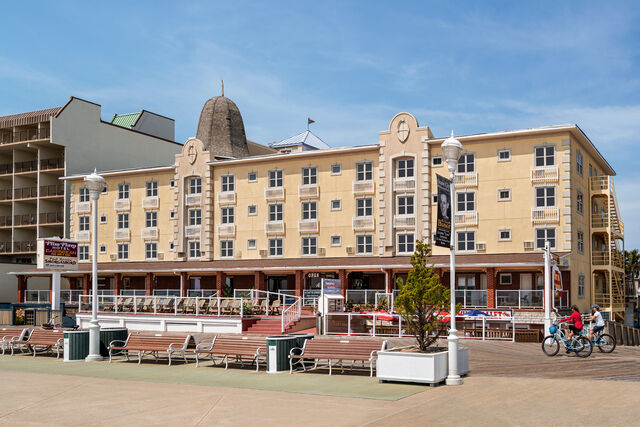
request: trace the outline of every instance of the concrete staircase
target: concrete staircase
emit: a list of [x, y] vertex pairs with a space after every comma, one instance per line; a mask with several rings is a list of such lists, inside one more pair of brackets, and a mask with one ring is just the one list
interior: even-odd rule
[[[281, 317], [275, 318], [263, 318], [252, 324], [244, 333], [248, 334], [267, 335], [278, 335], [282, 334], [281, 329]], [[315, 327], [315, 316], [303, 316], [298, 320], [289, 325], [284, 333], [290, 333]]]

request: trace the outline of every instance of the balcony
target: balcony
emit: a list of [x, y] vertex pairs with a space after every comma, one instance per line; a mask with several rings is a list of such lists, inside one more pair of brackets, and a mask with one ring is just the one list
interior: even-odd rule
[[24, 129], [26, 130], [21, 130], [13, 132], [13, 137], [9, 140], [3, 138], [2, 143], [20, 142], [41, 139], [48, 137], [48, 131], [47, 136], [39, 135], [37, 129]]
[[77, 231], [75, 234], [75, 240], [79, 242], [89, 242], [90, 240], [90, 231], [88, 230], [84, 230], [86, 231]]
[[485, 289], [480, 290], [462, 289], [456, 289], [455, 292], [456, 298], [456, 302], [461, 304], [463, 308], [483, 307], [487, 307], [487, 290]]
[[4, 216], [0, 216], [0, 227], [11, 227], [12, 225], [12, 219], [13, 219], [11, 215], [2, 215]]
[[364, 195], [373, 194], [375, 190], [375, 186], [374, 181], [371, 180], [367, 181], [354, 181], [352, 184], [352, 191], [354, 195]]
[[364, 216], [362, 217], [356, 217], [352, 218], [352, 227], [353, 231], [375, 231], [375, 220], [373, 216]]
[[555, 223], [559, 222], [559, 207], [537, 207], [531, 209], [531, 219], [534, 224], [543, 223]]
[[411, 192], [415, 191], [416, 184], [416, 180], [412, 177], [408, 178], [393, 178], [393, 191], [402, 192]]
[[219, 224], [217, 227], [217, 232], [218, 236], [224, 237], [235, 236], [236, 231], [235, 224]]
[[117, 240], [129, 240], [130, 238], [130, 230], [131, 229], [128, 228], [124, 229], [118, 229], [114, 230], [114, 239]]
[[157, 209], [159, 206], [159, 200], [158, 196], [150, 196], [142, 199], [142, 205], [143, 209]]
[[593, 214], [593, 212], [591, 216], [592, 228], [607, 228], [609, 225], [609, 219], [607, 214]]
[[27, 253], [36, 252], [36, 241], [15, 241], [14, 244], [14, 253]]
[[268, 221], [266, 222], [265, 223], [265, 232], [267, 235], [282, 234], [284, 233], [285, 229], [285, 225], [284, 221]]
[[144, 227], [141, 232], [141, 237], [144, 239], [157, 239], [158, 237], [158, 231], [157, 227]]
[[599, 266], [609, 266], [609, 265], [620, 268], [624, 268], [624, 255], [619, 251], [615, 250], [611, 252], [611, 257], [608, 251], [592, 251], [592, 264]]
[[64, 158], [52, 158], [50, 159], [41, 159], [40, 162], [40, 169], [43, 170], [64, 169]]
[[14, 226], [35, 226], [37, 223], [37, 216], [34, 212], [33, 214], [14, 215]]
[[192, 194], [187, 194], [185, 197], [185, 202], [186, 206], [197, 206], [201, 205], [202, 201], [202, 194], [200, 193], [196, 193]]
[[496, 290], [496, 307], [523, 308], [543, 308], [544, 290]]
[[478, 226], [478, 216], [477, 211], [467, 211], [465, 212], [460, 212], [455, 214], [455, 222], [456, 226]]
[[54, 197], [63, 196], [64, 194], [64, 184], [51, 184], [53, 185], [48, 185], [40, 186], [40, 197]]
[[309, 185], [300, 185], [298, 188], [298, 194], [300, 199], [318, 198], [319, 196], [319, 188], [317, 184], [311, 184]]
[[226, 191], [224, 192], [218, 192], [217, 195], [217, 202], [220, 204], [235, 204], [236, 202], [236, 195], [235, 191]]
[[0, 189], [0, 201], [5, 200], [12, 200], [13, 198], [13, 193], [12, 189]]
[[610, 176], [594, 176], [596, 177], [591, 177], [591, 190], [595, 192], [605, 192], [609, 190], [610, 184], [609, 185], [610, 180]]
[[5, 242], [0, 242], [0, 253], [11, 253], [12, 251], [12, 245], [10, 241], [3, 241]]
[[298, 225], [298, 229], [300, 233], [318, 233], [319, 229], [319, 224], [317, 219], [306, 219], [304, 220], [299, 220]]
[[396, 228], [414, 228], [416, 223], [416, 220], [415, 215], [395, 215], [393, 218], [393, 227]]
[[191, 225], [185, 227], [185, 237], [189, 238], [196, 237], [200, 237], [201, 233], [201, 225]]
[[75, 208], [75, 213], [90, 213], [91, 207], [91, 203], [87, 201], [88, 202], [77, 202]]
[[13, 172], [13, 164], [9, 163], [10, 164], [0, 164], [0, 175], [12, 174]]
[[285, 191], [284, 187], [269, 187], [264, 189], [265, 200], [270, 201], [280, 200], [284, 200], [285, 198]]
[[15, 188], [14, 191], [14, 200], [27, 199], [36, 198], [38, 195], [38, 188], [34, 186], [35, 187], [31, 187]]
[[59, 224], [64, 222], [64, 216], [63, 212], [49, 212], [45, 213], [40, 213], [39, 217], [39, 221], [40, 225], [53, 224]]
[[126, 198], [127, 199], [118, 199], [114, 200], [114, 210], [119, 211], [126, 210], [130, 210], [130, 199]]
[[477, 187], [477, 172], [466, 172], [462, 173], [456, 173], [455, 178], [455, 184], [457, 188], [466, 187]]
[[558, 182], [559, 177], [558, 166], [542, 166], [540, 167], [535, 167], [531, 168], [530, 175], [531, 182], [536, 183], [551, 183]]
[[17, 173], [33, 172], [37, 171], [38, 167], [38, 163], [37, 160], [30, 160], [32, 161], [27, 161], [15, 162], [14, 165], [14, 172]]

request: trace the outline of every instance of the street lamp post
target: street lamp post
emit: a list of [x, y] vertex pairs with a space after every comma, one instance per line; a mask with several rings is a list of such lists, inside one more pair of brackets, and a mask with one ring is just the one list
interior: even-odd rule
[[455, 138], [452, 130], [451, 136], [442, 143], [442, 149], [450, 174], [450, 195], [451, 217], [450, 274], [450, 299], [451, 303], [450, 312], [450, 320], [451, 324], [448, 339], [448, 359], [449, 369], [446, 381], [446, 385], [461, 385], [463, 381], [459, 374], [458, 367], [458, 339], [456, 325], [455, 277], [455, 251], [456, 247], [455, 216], [456, 205], [455, 202], [455, 174], [460, 156], [462, 151], [462, 144]]
[[97, 233], [98, 216], [97, 212], [98, 208], [98, 199], [106, 186], [106, 182], [102, 176], [98, 175], [94, 168], [94, 172], [84, 178], [86, 187], [89, 191], [90, 198], [92, 202], [92, 229], [91, 233], [92, 243], [92, 316], [89, 328], [89, 354], [84, 361], [90, 362], [104, 359], [100, 354], [100, 327], [97, 316], [98, 308], [98, 294], [97, 289], [98, 285], [97, 270], [97, 256], [98, 252]]

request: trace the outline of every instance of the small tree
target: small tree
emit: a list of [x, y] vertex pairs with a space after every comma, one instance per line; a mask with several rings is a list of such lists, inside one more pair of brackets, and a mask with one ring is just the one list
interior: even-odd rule
[[412, 269], [409, 273], [404, 286], [399, 278], [397, 284], [401, 289], [399, 296], [395, 300], [395, 308], [400, 314], [409, 333], [415, 336], [420, 353], [425, 351], [442, 335], [446, 333], [447, 323], [439, 321], [438, 316], [443, 310], [447, 310], [450, 303], [450, 290], [439, 283], [439, 277], [435, 272], [434, 267], [427, 262], [431, 252], [430, 245], [418, 240], [416, 244], [416, 249], [411, 258]]

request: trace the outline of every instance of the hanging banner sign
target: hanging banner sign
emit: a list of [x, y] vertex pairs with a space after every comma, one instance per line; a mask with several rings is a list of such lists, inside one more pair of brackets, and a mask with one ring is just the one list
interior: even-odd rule
[[66, 270], [77, 270], [78, 254], [78, 243], [74, 241], [58, 239], [39, 239], [37, 242], [37, 269], [43, 269]]
[[436, 246], [451, 248], [451, 226], [452, 216], [450, 187], [451, 181], [439, 175], [436, 175], [437, 179], [437, 189], [438, 205], [437, 214], [437, 224], [434, 242]]
[[557, 265], [553, 265], [552, 268], [552, 283], [553, 283], [556, 290], [561, 290], [563, 289], [562, 282], [562, 276], [560, 271]]

